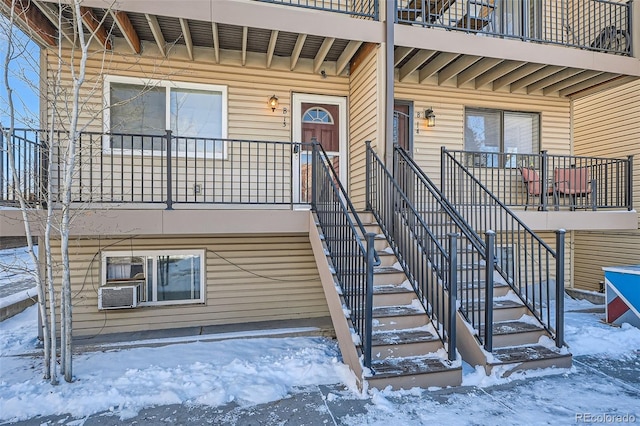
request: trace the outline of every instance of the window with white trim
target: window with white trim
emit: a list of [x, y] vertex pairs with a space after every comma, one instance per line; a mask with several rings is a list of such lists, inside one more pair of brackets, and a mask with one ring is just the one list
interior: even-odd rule
[[[465, 108], [465, 151], [513, 154], [530, 154], [537, 153], [540, 148], [540, 114], [475, 108]], [[475, 165], [490, 167], [516, 167], [516, 156], [481, 155], [477, 157]], [[505, 164], [500, 164], [500, 158], [505, 158]]]
[[174, 251], [139, 251], [117, 252], [102, 252], [102, 285], [116, 285], [141, 284], [140, 289], [141, 293], [140, 297], [141, 305], [157, 305], [187, 303], [204, 303], [205, 262], [205, 250], [176, 250]]
[[105, 149], [137, 151], [142, 154], [157, 154], [164, 150], [164, 136], [167, 130], [171, 130], [175, 143], [174, 150], [177, 155], [210, 157], [220, 158], [224, 157], [225, 145], [223, 139], [227, 138], [227, 86], [209, 85], [152, 80], [145, 80], [127, 77], [107, 76], [104, 85], [106, 107], [104, 115], [105, 132], [113, 134], [105, 143]]

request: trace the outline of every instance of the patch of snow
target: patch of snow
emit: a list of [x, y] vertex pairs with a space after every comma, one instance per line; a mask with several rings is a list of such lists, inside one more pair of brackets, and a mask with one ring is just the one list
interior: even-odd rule
[[383, 250], [382, 251], [386, 253], [395, 254], [393, 249], [389, 246], [388, 246]]
[[399, 262], [395, 262], [392, 266], [392, 268], [397, 270], [399, 271], [403, 271], [403, 268]]
[[0, 309], [29, 299], [33, 299], [37, 300], [37, 288], [33, 287], [26, 290], [23, 290], [0, 299]]

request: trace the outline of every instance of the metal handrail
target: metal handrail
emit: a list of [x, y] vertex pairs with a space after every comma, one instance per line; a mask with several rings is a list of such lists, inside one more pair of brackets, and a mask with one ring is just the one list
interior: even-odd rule
[[[311, 144], [288, 142], [233, 139], [184, 137], [167, 132], [156, 135], [100, 132], [81, 132], [77, 139], [76, 166], [72, 188], [72, 203], [146, 203], [165, 204], [169, 210], [176, 203], [190, 203], [294, 206], [292, 205], [310, 203], [311, 170], [304, 158], [311, 153]], [[62, 161], [68, 134], [62, 130], [53, 132], [29, 129], [16, 129], [13, 134], [30, 142], [15, 144], [20, 151], [16, 158], [29, 158], [27, 166], [35, 171], [30, 175], [39, 191], [29, 190], [29, 196], [37, 202], [43, 202], [46, 198], [47, 179], [51, 180], [53, 193], [51, 199], [54, 203], [59, 201], [59, 185], [62, 181]], [[0, 195], [0, 204], [11, 204], [16, 184], [10, 183], [5, 169]], [[36, 170], [44, 160], [52, 163], [51, 176]], [[0, 153], [0, 163], [6, 163], [6, 154]], [[52, 158], [48, 158], [49, 144], [53, 144]], [[293, 185], [298, 178], [301, 185]]]
[[379, 12], [379, 0], [360, 0], [356, 1], [322, 0], [257, 0], [265, 3], [280, 4], [308, 9], [320, 10], [345, 14], [356, 17], [365, 18], [370, 18], [374, 20], [378, 20]]
[[[351, 321], [355, 332], [359, 336], [361, 349], [363, 353], [363, 365], [371, 369], [373, 313], [373, 268], [380, 263], [375, 261], [374, 239], [375, 235], [371, 233], [361, 234], [357, 231], [362, 231], [360, 219], [337, 180], [335, 171], [326, 153], [318, 143], [314, 143], [312, 158], [312, 206], [323, 234], [327, 250]], [[366, 245], [361, 239], [366, 237]], [[356, 226], [353, 220], [360, 225]]]
[[459, 252], [457, 255], [460, 260], [458, 265], [457, 288], [458, 309], [467, 322], [477, 331], [476, 338], [490, 352], [492, 348], [493, 322], [493, 303], [486, 303], [492, 299], [494, 263], [488, 258], [492, 251], [487, 251], [485, 247], [493, 247], [489, 239], [492, 231], [487, 231], [486, 242], [474, 231], [451, 205], [438, 188], [403, 148], [396, 144], [394, 151], [394, 177], [399, 181], [405, 192], [410, 192], [414, 198], [413, 204], [423, 206], [422, 216], [426, 218], [437, 239], [443, 241], [452, 233], [458, 235]]
[[625, 3], [602, 0], [582, 0], [567, 7], [566, 2], [532, 2], [526, 9], [522, 0], [440, 0], [436, 2], [429, 0], [396, 0], [396, 22], [433, 28], [440, 28], [490, 36], [566, 46], [595, 51], [632, 56], [632, 0]]
[[448, 360], [456, 360], [456, 324], [458, 271], [457, 254], [459, 235], [454, 232], [449, 233], [446, 240], [438, 238], [432, 231], [423, 217], [403, 190], [400, 183], [394, 178], [367, 142], [367, 208], [371, 211], [381, 227], [420, 302], [424, 308], [441, 341], [447, 345]]
[[[549, 201], [553, 195], [553, 208], [563, 207], [593, 209], [633, 209], [632, 183], [629, 178], [632, 174], [633, 156], [618, 158], [550, 154], [546, 151], [533, 154], [478, 151], [447, 150], [450, 154], [498, 197], [507, 207], [536, 207], [540, 210], [547, 210], [551, 205]], [[586, 170], [584, 174], [577, 174], [587, 181], [581, 183], [585, 191], [575, 194], [566, 194], [561, 176], [566, 176], [572, 170]], [[558, 172], [567, 171], [564, 175]]]
[[[441, 179], [442, 193], [476, 233], [495, 231], [494, 253], [498, 253], [498, 248], [506, 249], [506, 259], [496, 256], [495, 269], [546, 330], [556, 338], [556, 342], [560, 347], [563, 343], [562, 328], [564, 316], [557, 305], [553, 316], [551, 310], [551, 298], [562, 299], [564, 295], [564, 256], [557, 254], [564, 251], [564, 230], [556, 230], [558, 247], [554, 250], [510, 210], [507, 206], [448, 151], [443, 146], [441, 158]], [[553, 274], [555, 274], [555, 292], [551, 289]]]

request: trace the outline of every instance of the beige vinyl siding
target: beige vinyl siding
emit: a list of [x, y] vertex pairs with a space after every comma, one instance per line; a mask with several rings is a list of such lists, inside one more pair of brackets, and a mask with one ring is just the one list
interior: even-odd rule
[[[211, 62], [131, 56], [113, 53], [90, 55], [87, 65], [87, 77], [80, 94], [83, 105], [79, 120], [79, 128], [89, 131], [103, 132], [103, 76], [108, 75], [226, 86], [228, 101], [228, 119], [227, 138], [291, 142], [292, 116], [300, 113], [292, 110], [291, 100], [293, 92], [340, 96], [349, 95], [349, 77], [331, 76], [322, 79], [318, 74], [215, 64]], [[97, 182], [103, 180], [104, 191], [126, 199], [134, 192], [142, 192], [152, 169], [159, 177], [163, 166], [160, 158], [147, 155], [125, 159], [104, 155], [100, 161], [102, 139], [94, 135], [92, 157], [85, 152], [85, 160], [81, 166], [85, 185], [89, 175]], [[199, 183], [205, 188], [223, 184], [217, 175], [211, 174], [208, 181], [202, 181], [205, 170], [213, 170], [214, 160], [184, 162], [176, 161], [174, 176], [182, 176], [177, 195], [193, 196], [193, 184]], [[282, 186], [290, 187], [290, 152], [288, 157], [278, 159], [279, 174], [267, 173], [269, 177], [256, 181], [268, 188]], [[54, 105], [61, 114], [60, 121], [65, 121], [72, 84], [68, 71], [62, 75], [62, 87], [65, 91]], [[50, 79], [57, 65], [57, 52], [49, 50], [45, 53]], [[153, 188], [145, 187], [145, 194], [153, 194], [158, 198], [162, 198], [163, 185], [157, 182]], [[274, 93], [279, 99], [279, 107], [274, 113], [268, 108], [267, 101]], [[256, 158], [246, 155], [239, 160], [242, 165], [257, 164]], [[243, 174], [242, 178], [228, 176], [227, 180], [241, 181], [246, 184], [250, 178], [248, 174]], [[71, 61], [71, 50], [63, 50], [63, 61]], [[127, 171], [124, 182], [120, 180], [121, 166]], [[74, 192], [84, 191], [87, 198], [87, 188], [75, 187]], [[225, 161], [227, 173], [232, 169], [230, 160]], [[222, 173], [221, 161], [217, 160], [217, 170]], [[103, 161], [102, 170], [96, 165]], [[254, 182], [262, 173], [257, 172]], [[259, 169], [264, 172], [267, 164]], [[233, 170], [239, 170], [236, 163]], [[143, 183], [142, 175], [147, 177]], [[271, 160], [269, 167], [274, 168]]]
[[379, 47], [374, 49], [365, 60], [361, 62], [351, 76], [349, 91], [349, 109], [350, 113], [349, 128], [350, 139], [349, 144], [349, 167], [351, 171], [350, 182], [350, 196], [354, 204], [360, 208], [364, 207], [365, 197], [365, 168], [366, 156], [365, 141], [371, 141], [372, 147], [376, 148], [378, 140], [378, 125], [383, 113], [379, 109], [379, 99], [383, 94], [382, 88], [378, 85], [379, 59], [380, 51]]
[[[423, 111], [427, 108], [433, 108], [436, 118], [436, 126], [428, 129], [423, 119], [415, 119], [413, 132], [414, 144], [414, 157], [419, 165], [424, 169], [432, 180], [439, 184], [440, 180], [440, 154], [441, 146], [445, 146], [450, 150], [464, 150], [465, 107], [469, 107], [540, 113], [541, 131], [541, 150], [548, 150], [549, 154], [569, 154], [571, 150], [570, 127], [570, 102], [566, 99], [517, 94], [492, 92], [488, 91], [401, 82], [396, 82], [395, 99], [414, 101], [414, 111]], [[520, 188], [519, 175], [512, 174], [512, 188]]]
[[[304, 235], [245, 236], [163, 238], [140, 238], [89, 240], [75, 240], [70, 247], [74, 326], [74, 335], [87, 336], [110, 333], [261, 321], [321, 317], [328, 316], [328, 310], [308, 236]], [[98, 311], [97, 290], [101, 282], [101, 251], [168, 250], [173, 249], [206, 249], [205, 303]], [[53, 255], [59, 257], [59, 245]]]
[[[576, 155], [623, 158], [633, 154], [635, 162], [633, 180], [634, 186], [633, 202], [636, 209], [640, 202], [640, 171], [637, 165], [637, 160], [640, 156], [640, 145], [637, 140], [640, 130], [640, 82], [633, 82], [612, 90], [574, 101], [574, 149]], [[605, 279], [601, 268], [605, 266], [640, 264], [640, 229], [623, 232], [595, 232], [577, 231], [575, 242], [575, 287], [584, 289], [598, 290], [600, 281]]]

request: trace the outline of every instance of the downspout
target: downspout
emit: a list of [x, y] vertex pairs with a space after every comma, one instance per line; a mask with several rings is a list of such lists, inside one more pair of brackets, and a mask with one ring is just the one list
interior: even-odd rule
[[385, 49], [385, 58], [386, 62], [385, 73], [386, 80], [385, 89], [385, 109], [384, 114], [385, 120], [385, 134], [384, 136], [385, 162], [388, 168], [393, 162], [393, 119], [394, 97], [394, 28], [396, 12], [396, 0], [386, 0], [385, 19], [386, 26]]

